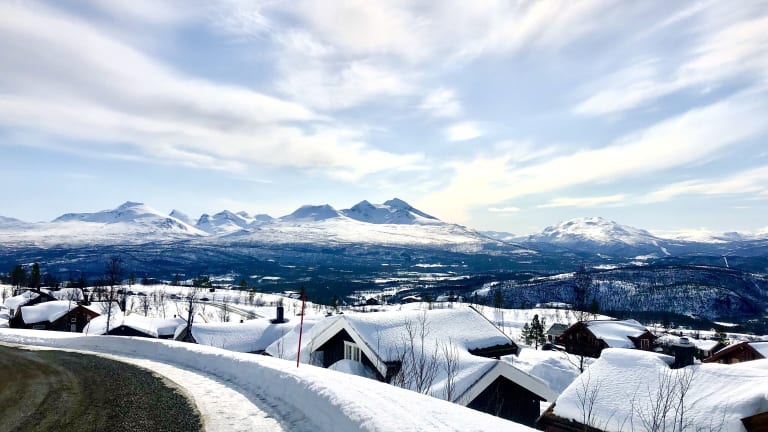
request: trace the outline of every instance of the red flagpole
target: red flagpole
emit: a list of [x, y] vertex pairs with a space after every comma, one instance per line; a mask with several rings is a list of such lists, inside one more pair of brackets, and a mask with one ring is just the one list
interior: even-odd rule
[[301, 313], [300, 326], [299, 341], [298, 345], [297, 362], [297, 368], [299, 367], [300, 361], [301, 344], [302, 338], [303, 326], [303, 322], [305, 307], [305, 297], [306, 297], [304, 292], [302, 292], [302, 306]]

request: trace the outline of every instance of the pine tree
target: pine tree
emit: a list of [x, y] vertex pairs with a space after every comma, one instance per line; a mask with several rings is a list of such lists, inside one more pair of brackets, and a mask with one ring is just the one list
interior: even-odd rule
[[522, 336], [526, 344], [529, 345], [533, 342], [532, 334], [530, 325], [527, 323], [525, 323], [522, 330]]
[[28, 283], [28, 287], [35, 289], [39, 289], [41, 281], [41, 275], [40, 268], [38, 263], [34, 263], [31, 268]]
[[546, 322], [543, 318], [540, 322], [538, 315], [535, 314], [530, 324], [526, 323], [523, 328], [522, 332], [525, 343], [529, 345], [533, 344], [535, 349], [538, 349], [539, 345], [543, 345], [546, 341], [545, 326]]

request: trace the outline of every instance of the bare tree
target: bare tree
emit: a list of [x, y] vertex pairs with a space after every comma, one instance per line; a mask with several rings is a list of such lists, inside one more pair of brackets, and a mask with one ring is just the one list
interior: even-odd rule
[[455, 395], [456, 381], [459, 369], [459, 349], [449, 337], [448, 343], [442, 346], [442, 367], [446, 375], [445, 385], [443, 391], [444, 400], [452, 401]]
[[592, 284], [592, 279], [586, 268], [586, 264], [582, 262], [574, 276], [574, 304], [578, 321], [584, 321], [589, 315], [587, 304], [588, 297], [590, 293], [590, 289]]
[[150, 308], [151, 303], [151, 299], [150, 297], [145, 295], [146, 296], [140, 296], [140, 307], [143, 312], [144, 316], [148, 316], [148, 312]]
[[4, 303], [7, 298], [8, 298], [10, 293], [7, 287], [3, 287], [2, 291], [0, 294], [2, 297], [2, 302]]
[[120, 285], [122, 273], [122, 261], [120, 257], [114, 254], [107, 262], [105, 266], [105, 279], [108, 286], [106, 290], [106, 307], [107, 321], [105, 334], [109, 333], [114, 313], [114, 304], [119, 298]]
[[439, 364], [438, 359], [439, 355], [437, 345], [431, 352], [427, 346], [426, 340], [430, 332], [426, 311], [424, 311], [417, 317], [416, 321], [408, 320], [404, 323], [405, 332], [402, 342], [396, 349], [397, 357], [401, 366], [398, 372], [393, 378], [392, 383], [398, 386], [411, 389], [423, 394], [427, 394], [439, 370]]
[[221, 322], [229, 322], [230, 320], [230, 312], [229, 307], [227, 303], [223, 303], [218, 310], [218, 316]]
[[588, 431], [590, 427], [597, 428], [597, 417], [595, 413], [597, 399], [600, 392], [600, 381], [592, 383], [591, 373], [588, 371], [579, 375], [579, 386], [577, 392], [577, 397], [578, 407], [581, 414], [580, 422], [583, 426], [584, 432]]
[[184, 304], [185, 310], [187, 317], [186, 322], [186, 329], [188, 334], [190, 334], [196, 311], [197, 307], [197, 302], [200, 292], [198, 287], [192, 287], [188, 289], [187, 293], [184, 298]]

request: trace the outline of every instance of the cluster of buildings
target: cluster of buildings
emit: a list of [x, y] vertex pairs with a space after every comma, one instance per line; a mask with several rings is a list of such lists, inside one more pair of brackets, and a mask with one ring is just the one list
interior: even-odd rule
[[[768, 432], [768, 342], [743, 342], [727, 346], [719, 341], [701, 341], [669, 335], [657, 336], [635, 320], [604, 320], [582, 321], [569, 326], [557, 324], [549, 328], [550, 347], [564, 350], [569, 358], [589, 358], [591, 365], [561, 392], [544, 379], [515, 366], [515, 358], [522, 348], [477, 310], [469, 306], [459, 305], [447, 309], [338, 314], [305, 323], [300, 362], [366, 376], [551, 432], [603, 431], [608, 432], [647, 431]], [[122, 313], [117, 306], [108, 334], [174, 339], [234, 350], [268, 355], [297, 361], [298, 320], [285, 318], [279, 306], [276, 319], [261, 318], [238, 323], [196, 323], [188, 327], [182, 318], [162, 319]], [[105, 304], [86, 301], [75, 293], [28, 291], [5, 301], [11, 327], [106, 334]], [[686, 416], [686, 428], [666, 427], [654, 430], [648, 426], [654, 405], [645, 400], [660, 397], [660, 392], [680, 392], [669, 383], [679, 383], [690, 374], [686, 395], [674, 394]], [[684, 423], [670, 410], [669, 425]]]

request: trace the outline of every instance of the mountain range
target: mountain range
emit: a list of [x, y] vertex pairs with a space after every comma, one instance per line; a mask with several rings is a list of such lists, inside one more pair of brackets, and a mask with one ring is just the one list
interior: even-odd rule
[[277, 243], [414, 245], [454, 248], [460, 244], [467, 250], [515, 248], [518, 252], [529, 249], [550, 252], [576, 252], [626, 258], [663, 257], [691, 254], [727, 254], [737, 250], [752, 250], [749, 254], [762, 253], [764, 245], [768, 244], [768, 230], [755, 234], [733, 233], [714, 234], [697, 231], [690, 233], [674, 233], [666, 237], [598, 217], [576, 218], [545, 228], [542, 232], [526, 236], [518, 236], [504, 232], [482, 232], [459, 225], [443, 222], [395, 197], [381, 204], [373, 204], [364, 200], [348, 209], [338, 210], [329, 205], [304, 205], [290, 214], [276, 218], [269, 215], [225, 210], [212, 215], [204, 214], [195, 220], [177, 209], [166, 215], [142, 203], [128, 201], [115, 208], [92, 213], [67, 213], [49, 222], [32, 223], [0, 216], [0, 244], [22, 244], [47, 245], [76, 244], [171, 242], [199, 239], [208, 242], [243, 241]]

